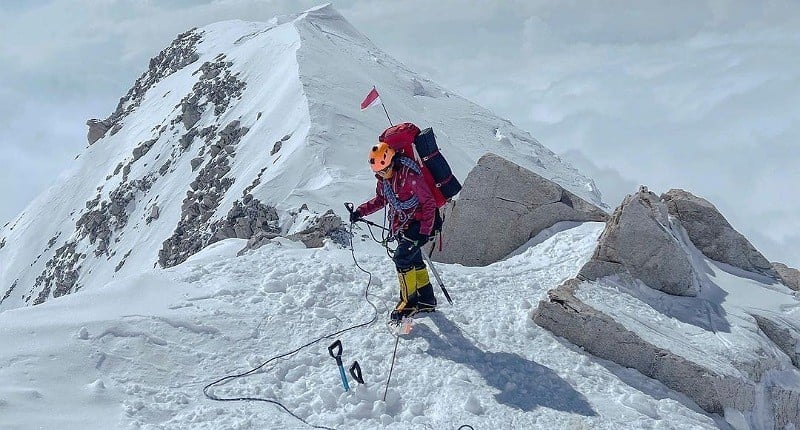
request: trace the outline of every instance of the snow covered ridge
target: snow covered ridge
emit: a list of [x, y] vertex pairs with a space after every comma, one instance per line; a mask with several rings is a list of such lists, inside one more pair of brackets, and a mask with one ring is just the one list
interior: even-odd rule
[[311, 246], [320, 246], [322, 237], [341, 237], [342, 202], [365, 200], [374, 188], [374, 179], [363, 161], [365, 151], [387, 125], [382, 112], [359, 112], [359, 102], [371, 85], [377, 85], [393, 119], [433, 127], [440, 146], [458, 177], [464, 178], [481, 156], [490, 151], [513, 160], [594, 204], [604, 207], [595, 184], [520, 129], [411, 71], [375, 46], [328, 5], [296, 15], [279, 17], [265, 23], [227, 21], [187, 31], [156, 56], [107, 119], [89, 121], [88, 147], [72, 164], [61, 181], [32, 202], [20, 216], [0, 229], [0, 310], [35, 304], [85, 288], [95, 288], [148, 267], [175, 266], [207, 245], [229, 237], [251, 239], [251, 248], [280, 235], [293, 237]]

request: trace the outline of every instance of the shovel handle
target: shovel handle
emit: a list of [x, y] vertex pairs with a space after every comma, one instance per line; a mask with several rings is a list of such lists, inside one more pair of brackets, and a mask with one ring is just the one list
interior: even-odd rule
[[359, 383], [364, 385], [364, 382], [361, 369], [359, 363], [355, 360], [349, 368], [350, 375]]
[[342, 345], [341, 341], [337, 339], [337, 340], [332, 343], [328, 348], [329, 353], [333, 358], [337, 359], [337, 361], [341, 359], [342, 352]]

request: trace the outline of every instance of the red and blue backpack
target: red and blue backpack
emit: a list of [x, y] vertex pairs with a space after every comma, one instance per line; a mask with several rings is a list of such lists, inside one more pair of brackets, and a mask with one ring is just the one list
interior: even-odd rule
[[444, 204], [455, 196], [461, 190], [462, 186], [453, 174], [449, 165], [437, 146], [433, 131], [430, 127], [422, 130], [412, 123], [406, 122], [387, 128], [379, 137], [379, 142], [384, 142], [397, 152], [414, 159], [420, 164], [424, 179], [429, 186], [436, 201], [437, 208], [441, 208]]

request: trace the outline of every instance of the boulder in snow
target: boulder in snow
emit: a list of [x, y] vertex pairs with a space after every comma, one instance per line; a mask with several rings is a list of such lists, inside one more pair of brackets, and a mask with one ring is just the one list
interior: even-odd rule
[[697, 295], [698, 284], [690, 261], [673, 233], [670, 225], [666, 206], [657, 197], [644, 186], [636, 193], [628, 196], [614, 212], [599, 240], [591, 260], [579, 271], [580, 279], [596, 280], [606, 276], [617, 274], [629, 275], [642, 281], [651, 288], [673, 295]]
[[114, 122], [109, 119], [102, 120], [98, 119], [91, 119], [86, 122], [86, 124], [89, 128], [87, 137], [89, 145], [91, 145], [104, 136], [112, 126]]
[[540, 232], [560, 221], [604, 221], [609, 217], [604, 211], [566, 190], [556, 183], [499, 156], [488, 152], [478, 162], [466, 179], [459, 198], [447, 211], [443, 235], [443, 250], [434, 254], [434, 260], [449, 263], [458, 263], [469, 266], [484, 266], [502, 259]]
[[290, 240], [302, 241], [306, 247], [313, 248], [323, 247], [325, 237], [331, 237], [338, 243], [347, 243], [343, 236], [347, 234], [344, 228], [344, 224], [340, 217], [331, 210], [329, 210], [321, 216], [316, 217], [310, 226], [297, 233], [287, 236]]
[[800, 291], [800, 270], [793, 268], [789, 267], [782, 263], [777, 262], [773, 262], [772, 265], [773, 269], [777, 272], [782, 282], [788, 287], [796, 291]]
[[762, 332], [790, 358], [795, 367], [800, 368], [800, 323], [790, 322], [783, 318], [764, 314], [757, 314], [753, 316]]
[[741, 234], [735, 230], [713, 204], [684, 190], [672, 189], [660, 197], [666, 203], [669, 213], [680, 221], [692, 242], [704, 255], [711, 259], [737, 267], [747, 271], [762, 274], [777, 280], [779, 277], [769, 261]]

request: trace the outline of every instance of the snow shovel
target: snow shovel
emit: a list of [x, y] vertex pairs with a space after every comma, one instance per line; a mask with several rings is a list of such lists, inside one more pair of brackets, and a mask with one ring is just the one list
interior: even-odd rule
[[341, 341], [337, 339], [336, 341], [331, 344], [328, 348], [329, 354], [335, 359], [340, 372], [340, 374], [345, 391], [349, 391], [349, 386], [346, 375], [343, 365], [341, 357], [342, 353], [342, 345]]

